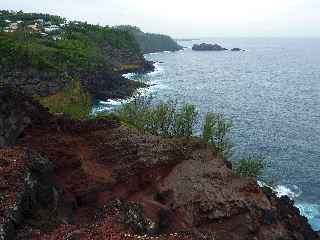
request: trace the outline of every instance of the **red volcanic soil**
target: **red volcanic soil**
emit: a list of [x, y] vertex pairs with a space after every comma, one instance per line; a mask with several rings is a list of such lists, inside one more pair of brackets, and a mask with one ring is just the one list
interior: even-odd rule
[[[36, 198], [42, 203], [30, 205], [28, 215], [22, 210], [23, 220], [13, 223], [18, 239], [100, 239], [173, 239], [233, 239], [238, 240], [255, 239], [259, 240], [280, 239], [319, 239], [288, 198], [278, 199], [271, 193], [264, 193], [257, 184], [255, 179], [237, 177], [225, 161], [217, 155], [212, 147], [203, 144], [196, 138], [166, 139], [141, 133], [136, 130], [126, 128], [112, 120], [74, 121], [53, 117], [45, 124], [27, 128], [15, 148], [0, 150], [1, 196], [0, 213], [0, 224], [4, 224], [5, 220], [8, 216], [7, 211], [19, 203], [16, 196], [26, 189], [25, 180], [30, 170], [38, 181]], [[39, 157], [49, 159], [48, 164], [44, 159], [40, 167], [30, 167], [30, 161], [36, 166]], [[48, 167], [49, 162], [53, 164], [52, 168]]]

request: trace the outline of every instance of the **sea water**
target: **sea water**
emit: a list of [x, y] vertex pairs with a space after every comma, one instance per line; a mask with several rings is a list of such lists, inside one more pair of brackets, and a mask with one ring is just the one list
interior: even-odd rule
[[[294, 199], [302, 214], [308, 218], [310, 223], [315, 230], [320, 230], [320, 39], [250, 38], [233, 38], [225, 39], [219, 38], [215, 39], [205, 39], [179, 43], [187, 48], [181, 51], [151, 54], [145, 55], [148, 60], [156, 61], [156, 72], [142, 75], [129, 74], [128, 78], [146, 82], [152, 85], [146, 94], [151, 92], [156, 100], [176, 99], [180, 102], [192, 103], [199, 107], [201, 113], [212, 111], [222, 113], [233, 122], [232, 139], [235, 145], [234, 151], [235, 158], [251, 153], [255, 153], [264, 157], [267, 164], [263, 180], [274, 184], [279, 196], [286, 195]], [[203, 52], [191, 51], [192, 44], [201, 42], [212, 43], [217, 43], [227, 48], [238, 47], [247, 50], [238, 52], [225, 51], [219, 52]], [[120, 102], [110, 102], [97, 104], [101, 110], [116, 107]]]

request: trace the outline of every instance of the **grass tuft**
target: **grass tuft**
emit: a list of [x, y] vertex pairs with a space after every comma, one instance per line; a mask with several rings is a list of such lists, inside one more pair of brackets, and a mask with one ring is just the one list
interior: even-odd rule
[[79, 80], [72, 80], [69, 84], [63, 91], [53, 95], [45, 97], [36, 96], [35, 99], [39, 101], [44, 107], [47, 107], [52, 114], [63, 114], [73, 119], [85, 119], [89, 117], [91, 110], [91, 100], [89, 94], [83, 89]]
[[252, 155], [249, 156], [240, 160], [237, 165], [235, 171], [237, 175], [244, 177], [253, 177], [257, 178], [258, 176], [262, 174], [265, 167], [264, 161], [260, 158], [256, 156]]

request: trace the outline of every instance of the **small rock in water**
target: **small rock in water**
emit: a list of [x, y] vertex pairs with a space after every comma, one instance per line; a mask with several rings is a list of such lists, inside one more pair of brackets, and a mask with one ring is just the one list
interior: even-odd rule
[[231, 51], [245, 51], [245, 50], [238, 48], [232, 48]]
[[193, 45], [192, 50], [197, 51], [225, 51], [229, 49], [224, 48], [221, 46], [217, 44], [212, 44], [203, 43], [199, 44], [195, 44]]

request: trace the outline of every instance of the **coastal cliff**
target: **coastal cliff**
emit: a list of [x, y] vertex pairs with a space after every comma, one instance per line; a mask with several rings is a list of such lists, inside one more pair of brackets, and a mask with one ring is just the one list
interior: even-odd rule
[[9, 85], [29, 95], [45, 96], [54, 94], [62, 90], [73, 79], [80, 80], [82, 84], [93, 96], [101, 99], [114, 98], [124, 98], [130, 96], [137, 88], [146, 86], [140, 82], [131, 81], [122, 77], [122, 73], [133, 72], [148, 72], [154, 69], [153, 65], [145, 60], [136, 41], [129, 32], [117, 30], [113, 28], [94, 25], [76, 21], [71, 21], [55, 16], [44, 14], [34, 14], [30, 13], [1, 11], [0, 18], [0, 80], [1, 85]]
[[236, 176], [229, 165], [215, 150], [202, 143], [196, 138], [165, 138], [144, 133], [124, 126], [117, 120], [98, 119], [78, 121], [52, 115], [30, 98], [18, 93], [19, 97], [10, 89], [0, 89], [0, 110], [10, 106], [7, 115], [0, 114], [0, 122], [6, 122], [6, 126], [0, 126], [1, 132], [9, 128], [19, 129], [19, 133], [12, 135], [5, 148], [0, 149], [1, 192], [0, 231], [1, 239], [48, 239], [155, 239], [228, 239], [243, 240], [247, 239], [272, 240], [285, 239], [290, 240], [319, 239], [304, 217], [300, 216], [299, 211], [287, 197], [277, 198], [272, 191], [260, 188], [254, 178]]
[[0, 67], [0, 134], [0, 240], [18, 239], [51, 240], [61, 239], [98, 240], [154, 239], [261, 240], [318, 240], [318, 236], [288, 197], [279, 198], [268, 188], [261, 188], [254, 177], [242, 177], [235, 173], [232, 166], [214, 146], [210, 146], [196, 137], [158, 136], [143, 131], [114, 117], [82, 117], [77, 121], [62, 111], [56, 112], [44, 107], [43, 101], [36, 102], [40, 97], [50, 95], [46, 100], [52, 105], [56, 103], [50, 97], [57, 97], [66, 108], [66, 103], [59, 93], [64, 92], [71, 104], [77, 101], [78, 97], [63, 89], [71, 82], [77, 80], [72, 90], [83, 88], [93, 96], [100, 98], [119, 98], [128, 96], [144, 84], [121, 78], [122, 73], [153, 70], [152, 63], [145, 61], [138, 45], [129, 32], [80, 22], [67, 22], [60, 17], [40, 14], [11, 13], [2, 11], [0, 25], [0, 50], [1, 54]]
[[179, 45], [176, 41], [169, 36], [161, 34], [150, 33], [146, 33], [142, 31], [137, 27], [132, 26], [128, 25], [123, 25], [121, 26], [117, 26], [116, 29], [117, 29], [130, 32], [133, 36], [139, 45], [143, 53], [148, 54], [146, 53], [151, 53], [167, 51], [178, 51], [183, 49], [183, 47]]

